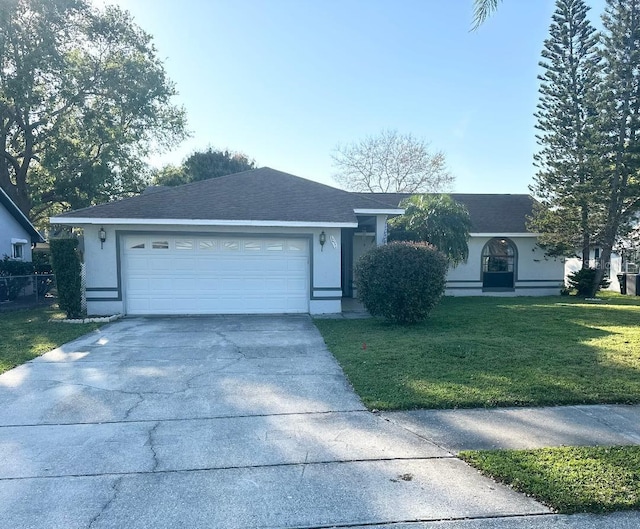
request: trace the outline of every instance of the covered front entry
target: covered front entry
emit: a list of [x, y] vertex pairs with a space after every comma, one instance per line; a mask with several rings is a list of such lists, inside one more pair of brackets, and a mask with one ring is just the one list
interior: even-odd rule
[[293, 238], [257, 236], [204, 236], [150, 234], [124, 236], [122, 278], [126, 312], [133, 315], [180, 314], [309, 313], [309, 246], [307, 238]]
[[354, 281], [354, 269], [357, 262], [361, 256], [378, 245], [386, 243], [386, 216], [362, 215], [358, 217], [358, 226], [355, 230], [351, 228], [347, 229], [343, 228], [341, 237], [342, 243], [341, 253], [342, 267], [342, 289], [343, 297], [349, 298], [357, 297], [357, 290]]

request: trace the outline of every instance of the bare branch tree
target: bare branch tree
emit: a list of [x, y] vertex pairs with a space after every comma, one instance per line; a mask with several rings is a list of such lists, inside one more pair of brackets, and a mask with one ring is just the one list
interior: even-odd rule
[[414, 137], [410, 134], [401, 134], [394, 130], [384, 130], [379, 134], [351, 144], [337, 146], [332, 156], [337, 173], [333, 175], [338, 183], [350, 190], [360, 192], [439, 192], [448, 190], [454, 179], [447, 167], [444, 153], [440, 151], [432, 153], [429, 149], [429, 143]]

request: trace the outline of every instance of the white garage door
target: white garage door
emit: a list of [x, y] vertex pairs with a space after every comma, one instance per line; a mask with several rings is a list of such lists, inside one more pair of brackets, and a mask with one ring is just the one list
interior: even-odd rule
[[123, 282], [127, 314], [221, 314], [244, 313], [304, 313], [309, 311], [309, 253], [307, 239], [167, 236], [128, 236], [124, 239]]

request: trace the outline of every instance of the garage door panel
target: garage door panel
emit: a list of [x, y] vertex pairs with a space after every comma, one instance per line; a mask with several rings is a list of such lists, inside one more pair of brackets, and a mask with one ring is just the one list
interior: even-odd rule
[[160, 258], [155, 258], [157, 257], [147, 259], [147, 271], [172, 271], [173, 267], [172, 259], [168, 256], [163, 256]]
[[130, 273], [137, 272], [143, 272], [149, 269], [149, 265], [147, 257], [145, 256], [130, 255], [128, 261], [128, 269]]
[[286, 289], [291, 292], [304, 290], [306, 286], [306, 280], [302, 279], [285, 279], [286, 285]]
[[127, 312], [131, 314], [184, 314], [308, 312], [309, 264], [307, 240], [301, 239], [263, 239], [257, 238], [153, 236], [145, 237], [128, 237], [124, 246], [123, 268]]

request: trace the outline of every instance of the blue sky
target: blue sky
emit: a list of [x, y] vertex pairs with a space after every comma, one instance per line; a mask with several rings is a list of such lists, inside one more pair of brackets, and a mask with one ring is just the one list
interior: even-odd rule
[[[505, 0], [496, 14], [478, 30], [470, 33], [473, 0], [181, 0], [108, 0], [130, 11], [137, 23], [153, 36], [160, 56], [180, 95], [177, 101], [186, 108], [192, 137], [172, 152], [153, 159], [153, 164], [178, 163], [192, 151], [212, 146], [244, 152], [262, 166], [268, 166], [334, 186], [331, 153], [337, 144], [351, 143], [389, 128], [429, 141], [433, 150], [443, 150], [456, 180], [452, 191], [475, 193], [526, 193], [535, 171], [531, 160], [536, 149], [534, 112], [538, 97], [538, 62], [554, 8], [554, 0]], [[593, 22], [598, 23], [605, 0], [589, 0]]]

